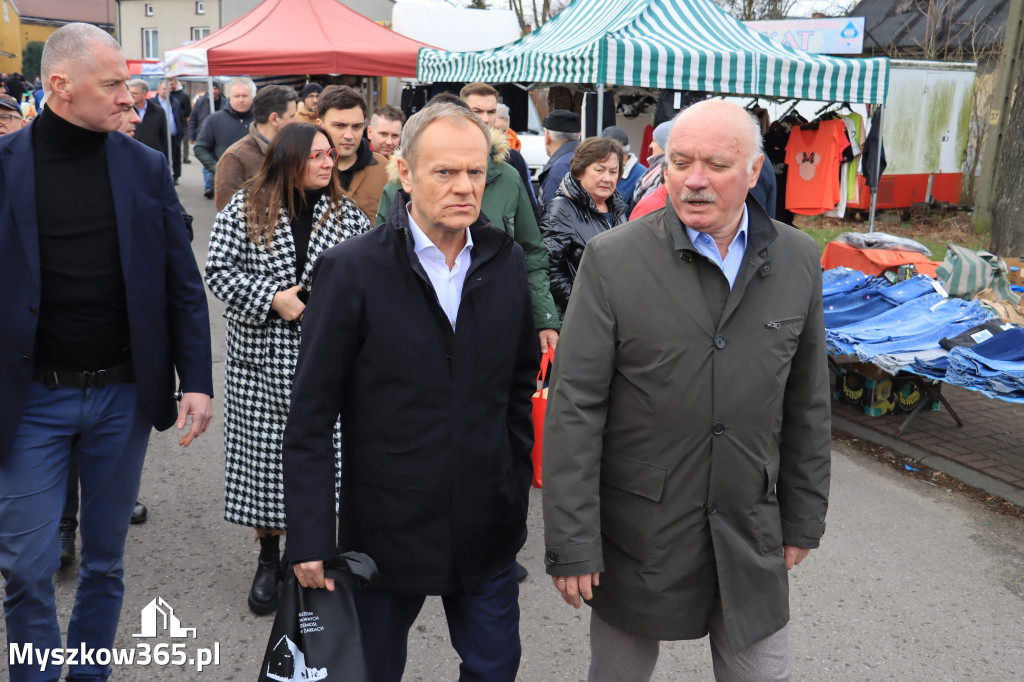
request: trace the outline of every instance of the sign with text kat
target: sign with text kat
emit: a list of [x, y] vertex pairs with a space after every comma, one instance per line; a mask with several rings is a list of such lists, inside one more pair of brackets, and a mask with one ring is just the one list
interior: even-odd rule
[[773, 21], [746, 21], [745, 25], [779, 43], [811, 53], [832, 54], [859, 54], [863, 53], [865, 17], [844, 17], [842, 18], [777, 20]]

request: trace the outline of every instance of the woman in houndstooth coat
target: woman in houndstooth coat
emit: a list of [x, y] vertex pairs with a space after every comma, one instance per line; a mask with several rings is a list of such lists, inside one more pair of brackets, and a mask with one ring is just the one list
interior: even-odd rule
[[302, 314], [311, 284], [311, 271], [319, 255], [330, 247], [371, 227], [365, 215], [341, 193], [334, 171], [337, 155], [323, 129], [309, 124], [292, 124], [279, 130], [257, 175], [218, 213], [211, 236], [205, 272], [207, 285], [227, 306], [224, 417], [226, 473], [225, 519], [255, 528], [261, 546], [256, 575], [247, 601], [254, 613], [269, 613], [277, 608], [277, 582], [283, 577], [278, 540], [285, 529], [281, 458], [283, 435], [290, 404], [293, 376], [300, 346]]

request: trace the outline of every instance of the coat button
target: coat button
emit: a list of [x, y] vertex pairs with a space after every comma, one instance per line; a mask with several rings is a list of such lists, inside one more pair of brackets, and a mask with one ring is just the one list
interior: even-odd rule
[[717, 511], [717, 507], [715, 502], [709, 502], [706, 506], [709, 515], [714, 515]]
[[767, 257], [767, 252], [766, 250], [762, 250], [759, 254], [760, 257], [763, 258]]
[[30, 306], [29, 308], [29, 312], [34, 315], [38, 313], [38, 307], [36, 306]]
[[559, 556], [557, 551], [553, 549], [549, 549], [545, 554], [545, 565], [552, 565], [557, 563], [559, 559]]
[[30, 356], [26, 355], [25, 355], [21, 357], [22, 362], [27, 363], [29, 363], [31, 360]]
[[716, 336], [714, 340], [714, 344], [717, 349], [724, 349], [726, 346], [726, 339], [722, 336]]
[[726, 429], [724, 424], [720, 422], [716, 422], [713, 426], [712, 431], [714, 435], [720, 435], [724, 433]]
[[768, 273], [770, 270], [770, 266], [766, 264], [762, 267], [762, 271], [766, 273]]

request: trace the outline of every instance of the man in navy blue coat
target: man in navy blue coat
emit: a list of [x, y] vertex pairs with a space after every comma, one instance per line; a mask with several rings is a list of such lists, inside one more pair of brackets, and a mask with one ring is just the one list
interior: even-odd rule
[[[435, 104], [413, 115], [404, 127], [398, 165], [402, 186], [386, 222], [325, 252], [319, 260], [303, 328], [283, 455], [289, 557], [303, 586], [334, 588], [323, 576], [323, 561], [341, 549], [364, 552], [376, 561], [381, 575], [376, 585], [355, 595], [367, 664], [372, 682], [400, 682], [405, 664], [408, 632], [428, 594], [442, 596], [453, 645], [461, 657], [461, 681], [513, 682], [521, 654], [515, 556], [525, 541], [532, 444], [531, 402], [539, 357], [523, 252], [510, 236], [489, 224], [479, 210], [488, 168], [490, 133], [482, 121], [460, 105]], [[333, 427], [340, 413], [343, 438], [341, 510], [335, 515]]]
[[[207, 428], [211, 414], [212, 377], [209, 322], [205, 295], [164, 156], [116, 131], [132, 100], [126, 87], [128, 68], [117, 43], [103, 31], [89, 24], [68, 24], [51, 35], [42, 52], [41, 69], [48, 96], [44, 110], [29, 127], [0, 139], [0, 286], [5, 293], [0, 321], [0, 572], [5, 580], [4, 605], [8, 650], [60, 653], [62, 647], [51, 576], [59, 565], [58, 523], [63, 505], [71, 453], [78, 456], [82, 493], [81, 529], [82, 549], [77, 595], [68, 628], [66, 649], [112, 647], [122, 604], [124, 546], [151, 429], [191, 426], [179, 442], [184, 447]], [[61, 665], [11, 664], [11, 680], [58, 680]], [[69, 680], [106, 680], [111, 669], [94, 661], [70, 666]], [[177, 407], [173, 398], [178, 389], [183, 394]]]

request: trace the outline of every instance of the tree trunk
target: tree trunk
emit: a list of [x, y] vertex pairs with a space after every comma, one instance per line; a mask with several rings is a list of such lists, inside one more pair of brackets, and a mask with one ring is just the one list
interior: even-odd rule
[[993, 184], [992, 219], [992, 237], [990, 249], [995, 254], [1006, 257], [1024, 257], [1024, 159], [1024, 93], [1020, 85], [1024, 76], [1024, 54], [1017, 53], [1015, 71], [1019, 75], [1010, 79], [1018, 84], [1014, 100], [1002, 130], [1000, 147]]

